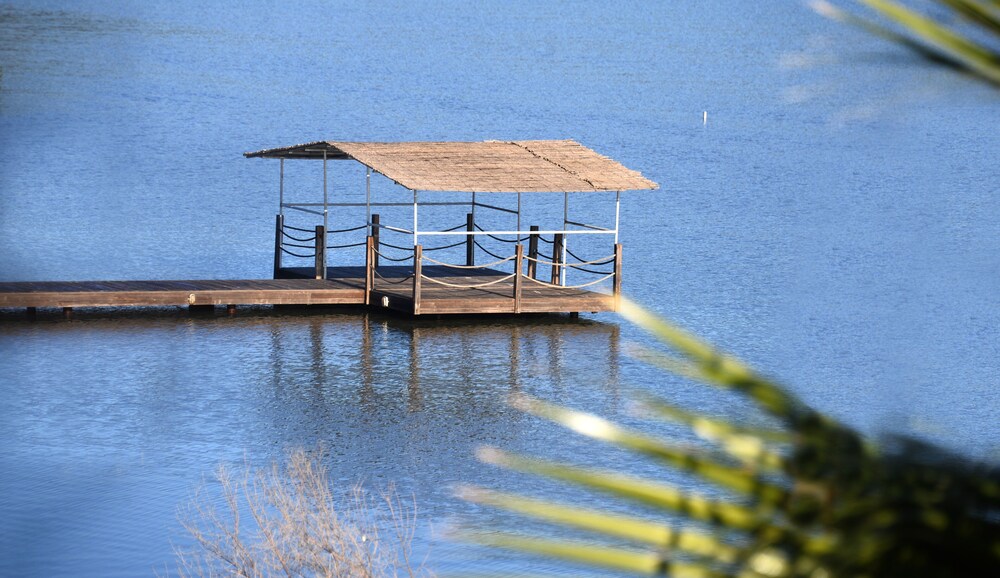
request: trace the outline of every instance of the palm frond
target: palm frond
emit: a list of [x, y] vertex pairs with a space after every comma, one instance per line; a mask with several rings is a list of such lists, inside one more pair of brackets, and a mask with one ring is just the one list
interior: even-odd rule
[[[812, 0], [811, 5], [815, 11], [824, 16], [860, 27], [874, 34], [902, 45], [929, 59], [965, 70], [995, 84], [1000, 85], [1000, 47], [975, 40], [970, 35], [956, 30], [899, 2], [892, 0], [856, 0], [905, 32], [901, 33], [870, 19], [859, 16], [838, 7], [825, 0]], [[989, 3], [978, 0], [938, 0], [939, 4], [950, 9], [957, 15], [979, 26], [992, 41], [1000, 41], [1000, 9], [995, 2]]]
[[527, 457], [488, 447], [479, 452], [480, 460], [508, 469], [549, 478], [688, 519], [699, 530], [578, 505], [569, 505], [481, 488], [466, 488], [461, 492], [466, 499], [610, 539], [623, 540], [648, 549], [644, 550], [507, 533], [479, 533], [472, 540], [486, 544], [649, 575], [833, 578], [840, 576], [950, 576], [983, 575], [1000, 566], [1000, 471], [912, 440], [894, 439], [879, 445], [815, 410], [746, 365], [632, 303], [623, 300], [623, 315], [649, 331], [677, 355], [638, 348], [640, 357], [668, 369], [682, 368], [682, 375], [747, 396], [782, 424], [781, 429], [754, 428], [695, 413], [674, 405], [650, 392], [632, 392], [651, 417], [684, 423], [735, 459], [716, 459], [702, 451], [626, 428], [600, 417], [522, 395], [511, 399], [515, 407], [589, 437], [657, 460], [742, 496], [736, 501], [709, 499], [653, 480], [629, 476], [622, 473]]

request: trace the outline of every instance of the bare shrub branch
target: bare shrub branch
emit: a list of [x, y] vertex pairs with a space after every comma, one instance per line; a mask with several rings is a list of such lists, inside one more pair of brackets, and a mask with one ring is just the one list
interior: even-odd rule
[[221, 505], [201, 487], [181, 517], [181, 523], [199, 545], [195, 550], [178, 552], [180, 576], [271, 577], [345, 577], [378, 578], [404, 576], [415, 578], [433, 575], [422, 565], [413, 563], [411, 550], [417, 519], [416, 504], [412, 501], [403, 502], [391, 486], [373, 497], [359, 485], [346, 492], [335, 492], [318, 453], [299, 450], [290, 454], [285, 465], [274, 464], [268, 469], [253, 470], [248, 464], [234, 474], [231, 468], [221, 465], [216, 474], [221, 494]]

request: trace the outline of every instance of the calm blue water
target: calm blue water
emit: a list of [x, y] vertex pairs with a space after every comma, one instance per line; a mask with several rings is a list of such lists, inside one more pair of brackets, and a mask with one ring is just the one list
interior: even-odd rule
[[[661, 183], [660, 191], [625, 195], [621, 205], [627, 293], [764, 368], [817, 407], [872, 434], [893, 430], [919, 435], [976, 456], [996, 456], [999, 430], [1000, 186], [997, 91], [923, 63], [891, 46], [818, 18], [796, 2], [706, 3], [587, 2], [570, 4], [425, 2], [269, 5], [209, 3], [27, 2], [0, 5], [0, 276], [3, 280], [269, 277], [277, 192], [277, 161], [242, 159], [243, 151], [315, 140], [453, 140], [573, 138]], [[472, 455], [482, 443], [666, 477], [652, 465], [583, 441], [567, 446], [563, 432], [508, 409], [507, 394], [522, 391], [631, 421], [621, 388], [642, 383], [690, 407], [741, 416], [746, 405], [644, 368], [619, 352], [642, 335], [612, 315], [568, 319], [428, 322], [343, 312], [308, 315], [247, 310], [234, 318], [194, 318], [168, 309], [151, 315], [83, 313], [70, 323], [48, 313], [32, 324], [6, 313], [0, 321], [0, 575], [132, 576], [174, 572], [173, 548], [190, 545], [176, 514], [220, 461], [266, 463], [294, 447], [325, 445], [337, 480], [395, 485], [418, 500], [422, 521], [417, 545], [439, 572], [546, 570], [553, 565], [441, 540], [441, 530], [459, 518], [505, 523], [510, 518], [453, 500], [449, 484], [473, 482], [557, 498], [571, 490], [481, 466]], [[317, 164], [289, 163], [290, 195], [315, 196], [320, 183]], [[357, 195], [363, 182], [358, 170], [333, 166], [334, 190]], [[576, 207], [582, 219], [605, 219], [607, 206], [591, 198]], [[544, 214], [562, 201], [541, 199], [533, 209]]]

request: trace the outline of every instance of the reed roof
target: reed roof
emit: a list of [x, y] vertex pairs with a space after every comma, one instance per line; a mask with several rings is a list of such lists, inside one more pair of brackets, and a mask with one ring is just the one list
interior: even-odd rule
[[409, 189], [417, 191], [492, 192], [574, 192], [655, 189], [659, 186], [631, 169], [572, 140], [534, 140], [526, 141], [442, 142], [354, 142], [322, 141], [245, 153], [245, 157], [323, 159], [325, 154], [327, 159], [353, 159]]

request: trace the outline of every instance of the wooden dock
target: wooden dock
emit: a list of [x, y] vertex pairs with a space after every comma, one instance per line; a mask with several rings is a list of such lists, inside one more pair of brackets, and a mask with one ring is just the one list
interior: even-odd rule
[[[66, 314], [79, 307], [144, 307], [183, 306], [194, 308], [225, 306], [232, 312], [240, 305], [349, 305], [391, 310], [414, 315], [467, 314], [566, 313], [611, 311], [615, 309], [615, 299], [612, 295], [580, 289], [565, 288], [490, 269], [465, 269], [437, 266], [422, 266], [418, 283], [414, 283], [414, 265], [384, 266], [370, 270], [366, 267], [329, 267], [326, 279], [294, 278], [247, 280], [117, 281], [67, 282], [0, 282], [0, 308], [24, 308], [33, 313], [38, 308], [62, 308]], [[304, 277], [315, 272], [310, 268], [283, 270], [289, 277]]]

